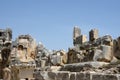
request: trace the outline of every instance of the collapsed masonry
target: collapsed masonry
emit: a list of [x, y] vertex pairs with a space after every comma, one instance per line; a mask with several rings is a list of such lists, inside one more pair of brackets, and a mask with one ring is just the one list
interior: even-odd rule
[[[2, 29], [0, 29], [0, 74], [0, 79], [10, 80], [10, 79], [14, 80], [18, 80], [26, 78], [33, 78], [33, 73], [35, 69], [40, 69], [38, 70], [42, 71], [50, 69], [48, 70], [52, 69], [49, 67], [54, 66], [59, 66], [63, 65], [67, 62], [66, 53], [64, 50], [60, 50], [56, 51], [56, 50], [50, 52], [48, 49], [46, 49], [42, 43], [40, 43], [37, 45], [36, 41], [29, 35], [19, 35], [14, 42], [13, 40], [12, 42], [12, 30], [8, 28], [6, 30]], [[9, 66], [10, 68], [7, 67]], [[9, 75], [4, 75], [7, 74]]]
[[67, 64], [67, 56], [65, 51], [63, 50], [56, 50], [50, 51], [44, 47], [44, 45], [40, 42], [38, 45], [36, 51], [37, 49], [36, 54], [36, 59], [35, 57], [36, 61], [36, 66], [39, 67], [45, 68], [45, 66], [50, 66], [48, 67], [53, 66], [61, 66], [65, 64], [66, 62]]
[[5, 29], [4, 31], [4, 29], [0, 29], [0, 79], [3, 75], [3, 70], [2, 72], [3, 68], [5, 68], [6, 65], [9, 64], [10, 56], [11, 47], [10, 47], [12, 43], [12, 30], [9, 28]]
[[[84, 77], [83, 78], [82, 80], [90, 80], [94, 80], [94, 78], [96, 78], [96, 74], [100, 74], [103, 78], [100, 78], [104, 80], [109, 79], [109, 77], [106, 78], [106, 75], [115, 78], [115, 80], [119, 80], [119, 76], [115, 75], [117, 74], [115, 73], [120, 74], [120, 64], [119, 66], [120, 60], [119, 62], [120, 56], [120, 36], [116, 39], [112, 39], [111, 35], [107, 35], [100, 37], [98, 35], [98, 30], [96, 29], [92, 29], [89, 33], [89, 41], [87, 40], [87, 36], [81, 34], [81, 31], [79, 27], [74, 27], [73, 34], [73, 43], [74, 47], [69, 49], [67, 53], [63, 50], [61, 50], [55, 51], [57, 50], [50, 51], [47, 49], [45, 47], [42, 43], [37, 44], [35, 40], [29, 35], [19, 35], [14, 42], [13, 40], [12, 42], [12, 30], [8, 28], [7, 30], [0, 29], [0, 74], [0, 79], [5, 78], [8, 80], [13, 79], [11, 80], [16, 80], [32, 78], [39, 80], [59, 80], [59, 78], [62, 80], [66, 80], [66, 76], [67, 76], [67, 80], [75, 80], [79, 80], [79, 76], [86, 76], [86, 73], [90, 73], [88, 74], [92, 76], [92, 78], [88, 79]], [[54, 79], [50, 79], [48, 72], [49, 73], [53, 73], [51, 72], [55, 73], [51, 76], [54, 76]], [[9, 73], [9, 75], [8, 76], [4, 76], [3, 72], [4, 73]], [[71, 79], [71, 74], [75, 77], [74, 78]], [[10, 68], [6, 68], [9, 64]], [[94, 73], [95, 77], [91, 74]], [[105, 75], [105, 77], [103, 76], [101, 75]], [[76, 73], [79, 72], [81, 73]], [[99, 73], [104, 73], [102, 74]], [[110, 74], [112, 75], [107, 75]]]
[[14, 65], [15, 63], [14, 64], [15, 60], [19, 62], [17, 63], [22, 62], [27, 62], [34, 61], [35, 57], [36, 47], [36, 43], [34, 39], [29, 35], [21, 35], [13, 42], [11, 54], [11, 59], [14, 60], [10, 62], [13, 62]]
[[[113, 51], [113, 40], [111, 36], [110, 35], [106, 35], [102, 37], [98, 37], [98, 30], [96, 29], [92, 29], [89, 33], [89, 41], [87, 41], [87, 39], [86, 35], [82, 35], [81, 32], [81, 31], [78, 27], [74, 27], [73, 38], [73, 40], [74, 48], [69, 48], [68, 55], [68, 63], [72, 63], [83, 62], [92, 61], [96, 61], [111, 62], [112, 60], [114, 55], [115, 55]], [[115, 40], [117, 44], [118, 41]]]
[[[86, 36], [81, 34], [81, 31], [79, 27], [74, 27], [73, 34], [73, 42], [74, 46], [73, 48], [69, 48], [68, 55], [68, 61], [67, 59], [68, 64], [63, 66], [62, 69], [62, 70], [67, 71], [78, 72], [83, 71], [83, 72], [87, 71], [85, 68], [85, 71], [83, 67], [87, 67], [88, 71], [93, 71], [94, 69], [92, 68], [96, 68], [96, 70], [100, 70], [97, 68], [99, 67], [92, 67], [95, 66], [100, 66], [100, 69], [103, 65], [103, 70], [108, 71], [109, 71], [112, 67], [113, 68], [113, 66], [110, 66], [112, 64], [112, 65], [114, 64], [118, 64], [116, 65], [114, 65], [114, 67], [116, 66], [116, 67], [119, 66], [120, 60], [119, 62], [120, 58], [120, 37], [119, 37], [116, 39], [111, 39], [113, 38], [109, 35], [106, 35], [101, 37], [97, 36], [100, 34], [98, 34], [98, 30], [96, 29], [92, 29], [89, 33], [89, 41], [87, 41], [87, 37]], [[108, 70], [104, 67], [107, 66], [107, 68], [109, 64], [110, 68], [109, 66], [109, 70]], [[113, 73], [114, 73], [114, 71], [110, 72]], [[115, 70], [116, 68], [112, 69]], [[96, 72], [98, 71], [94, 71]]]
[[98, 34], [98, 30], [96, 29], [92, 29], [89, 33], [89, 41], [87, 41], [87, 39], [86, 35], [82, 35], [80, 30], [79, 27], [74, 27], [73, 34], [73, 43], [74, 47], [73, 48], [69, 48], [67, 55], [67, 64], [65, 64], [58, 70], [60, 71], [41, 71], [35, 70], [34, 75], [35, 79], [40, 80], [119, 80], [120, 72], [120, 54], [120, 37], [119, 37], [116, 39], [111, 39], [113, 38], [109, 35], [106, 35], [102, 37], [99, 37]]

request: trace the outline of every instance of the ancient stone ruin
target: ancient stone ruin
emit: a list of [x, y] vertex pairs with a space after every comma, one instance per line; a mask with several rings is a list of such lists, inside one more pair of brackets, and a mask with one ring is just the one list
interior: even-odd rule
[[17, 40], [12, 41], [12, 30], [8, 28], [6, 29], [0, 29], [0, 80], [120, 80], [120, 37], [116, 38], [118, 39], [113, 39], [111, 35], [109, 35], [99, 36], [99, 32], [98, 29], [94, 29], [90, 30], [88, 38], [87, 37], [87, 36], [82, 34], [80, 28], [76, 26], [73, 29], [73, 47], [68, 48], [67, 52], [62, 49], [60, 50], [50, 50], [45, 47], [40, 41], [38, 44], [32, 36], [28, 34], [20, 35], [15, 39]]
[[11, 47], [10, 47], [12, 43], [12, 30], [8, 28], [7, 29], [3, 30], [5, 29], [0, 29], [0, 79], [3, 75], [3, 70], [5, 67], [7, 65], [11, 62], [9, 62], [10, 58], [10, 55]]
[[[80, 30], [81, 31], [78, 27], [74, 27], [73, 36], [73, 42], [74, 46], [73, 48], [69, 48], [68, 55], [68, 63], [75, 63], [80, 62], [95, 61], [110, 62], [112, 61], [114, 53], [113, 50], [113, 40], [111, 36], [110, 35], [106, 35], [102, 37], [98, 37], [98, 30], [96, 29], [92, 29], [89, 33], [89, 41], [87, 41], [87, 39], [85, 35], [80, 34]], [[75, 36], [76, 34], [76, 38]]]

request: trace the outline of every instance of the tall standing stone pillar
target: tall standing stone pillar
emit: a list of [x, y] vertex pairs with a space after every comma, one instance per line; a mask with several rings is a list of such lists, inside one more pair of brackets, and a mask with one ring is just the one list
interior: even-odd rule
[[92, 29], [89, 33], [89, 40], [90, 42], [94, 42], [98, 37], [98, 30], [96, 29]]
[[80, 43], [80, 41], [78, 40], [81, 34], [81, 31], [79, 27], [75, 26], [73, 32], [73, 41], [74, 47], [75, 45]]

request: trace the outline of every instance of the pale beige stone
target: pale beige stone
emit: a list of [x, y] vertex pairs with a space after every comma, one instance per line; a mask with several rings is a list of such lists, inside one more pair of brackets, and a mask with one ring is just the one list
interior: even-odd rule
[[6, 66], [3, 70], [3, 80], [11, 80], [11, 70], [7, 67]]

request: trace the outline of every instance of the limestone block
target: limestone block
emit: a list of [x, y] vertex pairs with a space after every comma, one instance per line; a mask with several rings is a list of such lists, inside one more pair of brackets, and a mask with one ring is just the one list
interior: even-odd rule
[[57, 77], [56, 80], [70, 80], [69, 77], [69, 72], [65, 72], [67, 71], [63, 72], [65, 71], [57, 73]]
[[11, 70], [10, 69], [6, 67], [6, 68], [3, 69], [3, 74], [4, 72], [3, 76], [3, 80], [11, 80]]
[[116, 41], [115, 39], [113, 45], [113, 50], [114, 50], [113, 54], [116, 58], [120, 59], [120, 42], [119, 37]]
[[70, 80], [76, 80], [76, 72], [71, 72], [70, 75]]
[[76, 45], [74, 46], [77, 46], [77, 44], [82, 44], [87, 41], [87, 36], [85, 35], [80, 35], [80, 36], [76, 38]]
[[77, 38], [81, 35], [81, 31], [79, 27], [75, 26], [73, 32], [73, 44], [75, 45], [79, 43]]
[[34, 71], [34, 76], [35, 80], [51, 80], [49, 79], [48, 79], [47, 72], [40, 71], [36, 71], [35, 73]]
[[55, 80], [57, 78], [57, 74], [54, 72], [48, 72], [48, 75], [51, 80]]
[[46, 61], [45, 60], [41, 60], [41, 67], [44, 68], [46, 63]]
[[92, 41], [93, 41], [98, 38], [98, 30], [96, 29], [92, 29], [89, 33], [89, 40]]
[[109, 63], [105, 62], [80, 62], [82, 63], [78, 63], [68, 64], [64, 64], [66, 65], [62, 66], [61, 71], [65, 71], [78, 72], [82, 71], [85, 67], [89, 69], [92, 68], [98, 68], [109, 65]]
[[75, 39], [81, 35], [81, 31], [79, 27], [75, 26], [73, 32], [73, 39]]
[[112, 60], [113, 56], [112, 50], [111, 46], [102, 45], [101, 48], [103, 49], [99, 50], [97, 48], [95, 51], [95, 54], [93, 58], [94, 61], [98, 61], [109, 62]]
[[95, 61], [96, 61], [100, 58], [101, 60], [102, 56], [102, 50], [100, 50], [96, 49], [95, 52], [93, 59]]
[[62, 57], [59, 55], [53, 55], [51, 61], [53, 64], [54, 65], [62, 64]]
[[118, 46], [120, 49], [120, 37], [117, 38]]
[[96, 74], [92, 75], [92, 80], [118, 80], [116, 75], [110, 74], [109, 75], [105, 74]]
[[109, 61], [111, 61], [113, 57], [112, 49], [111, 46], [102, 45], [103, 57], [104, 58]]
[[21, 79], [28, 78], [33, 78], [33, 74], [34, 68], [30, 68], [32, 69], [20, 69], [19, 72], [19, 76]]
[[61, 68], [61, 66], [51, 66], [50, 69], [52, 71], [59, 71]]
[[76, 76], [76, 80], [90, 80], [90, 74], [88, 73], [77, 73]]
[[120, 80], [120, 74], [118, 74], [118, 80]]

